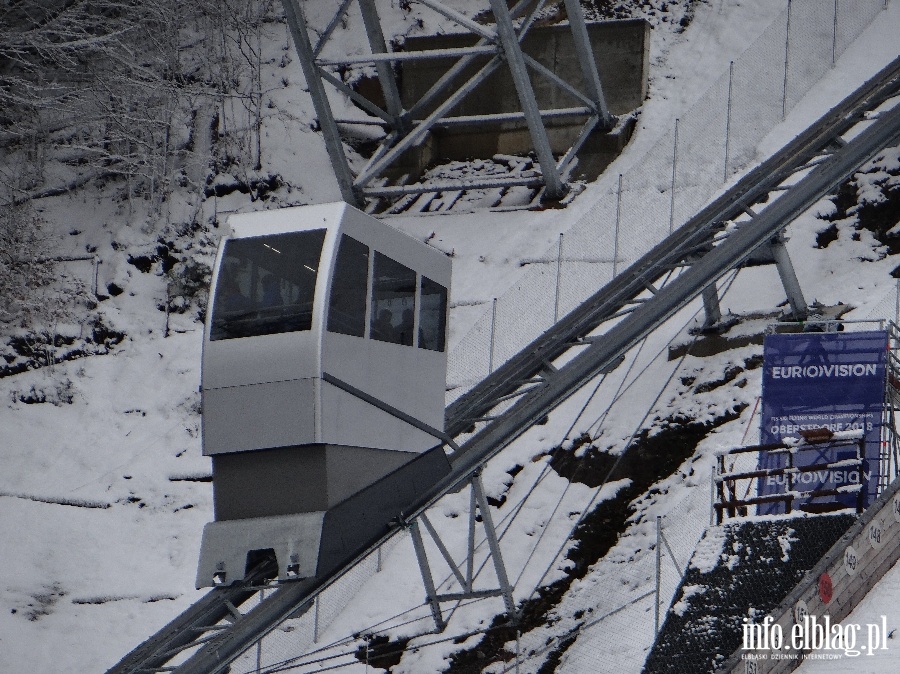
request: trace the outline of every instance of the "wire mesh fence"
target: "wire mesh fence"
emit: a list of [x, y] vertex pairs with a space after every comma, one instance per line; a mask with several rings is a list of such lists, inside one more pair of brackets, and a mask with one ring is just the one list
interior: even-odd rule
[[[501, 671], [527, 674], [542, 671], [549, 659], [559, 659], [556, 671], [609, 673], [638, 672], [655, 639], [655, 617], [664, 615], [681, 581], [691, 555], [709, 520], [709, 491], [699, 479], [696, 486], [683, 492], [681, 499], [675, 503], [667, 503], [667, 510], [655, 517], [652, 507], [632, 526], [616, 548], [592, 569], [591, 576], [558, 612], [560, 622], [569, 621], [568, 631], [557, 623], [520, 636], [519, 657], [508, 663]], [[635, 544], [639, 539], [650, 545]]]
[[[885, 0], [788, 0], [786, 9], [751, 46], [658, 141], [632, 169], [620, 176], [614, 189], [598, 197], [590, 211], [535, 261], [509, 291], [497, 298], [449, 354], [448, 403], [489, 374], [690, 217], [733, 176], [755, 160], [758, 142], [783, 118], [885, 6]], [[710, 520], [710, 490], [699, 484], [661, 514], [659, 571], [655, 543], [630, 559], [605, 558], [571, 600], [582, 603], [568, 614], [573, 617], [564, 648], [540, 629], [524, 635], [505, 649], [517, 655], [495, 671], [535, 672], [556, 656], [563, 671], [639, 672], [654, 642], [655, 606], [665, 615], [697, 542]], [[368, 671], [368, 664], [358, 656], [359, 640], [350, 636], [319, 658], [305, 654], [316, 648], [321, 633], [380, 566], [382, 551], [375, 552], [321, 593], [307, 613], [288, 620], [232, 665], [232, 672], [321, 671]], [[407, 618], [428, 631], [429, 612], [421, 607]], [[628, 529], [633, 536], [650, 527], [655, 541], [655, 518]], [[396, 535], [388, 545], [397, 545], [404, 537]]]
[[563, 236], [562, 254], [556, 242], [526, 272], [516, 285], [499, 298], [449, 354], [448, 401], [452, 401], [531, 341], [597, 289], [681, 225], [710, 199], [730, 178], [757, 159], [757, 144], [797, 103], [833, 65], [838, 57], [886, 6], [884, 0], [789, 0], [784, 10], [757, 39], [627, 173], [623, 174], [614, 190], [597, 198], [595, 206]]

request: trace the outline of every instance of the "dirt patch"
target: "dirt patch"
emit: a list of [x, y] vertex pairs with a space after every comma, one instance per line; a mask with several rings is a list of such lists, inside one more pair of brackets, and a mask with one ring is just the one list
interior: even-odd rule
[[[510, 625], [506, 614], [496, 616], [484, 637], [478, 645], [453, 654], [446, 674], [478, 674], [491, 663], [510, 661], [512, 655], [504, 650], [504, 645], [516, 639], [517, 629], [523, 633], [544, 626], [553, 619], [551, 614], [574, 582], [586, 575], [590, 567], [606, 555], [627, 527], [628, 520], [634, 513], [632, 502], [657, 482], [673, 474], [684, 461], [695, 453], [697, 444], [716, 428], [739, 417], [743, 406], [709, 423], [697, 423], [680, 417], [664, 421], [662, 428], [651, 435], [647, 430], [641, 433], [621, 459], [591, 447], [583, 451], [580, 457], [574, 456], [586, 443], [577, 443], [570, 449], [556, 448], [549, 463], [553, 469], [567, 479], [596, 487], [605, 482], [627, 478], [632, 481], [630, 486], [619, 491], [615, 498], [599, 503], [576, 529], [573, 536], [575, 544], [566, 556], [572, 564], [566, 577], [552, 584], [539, 589], [536, 597], [521, 605], [521, 618], [518, 626]], [[540, 672], [551, 673], [575, 638], [563, 638], [549, 655]]]

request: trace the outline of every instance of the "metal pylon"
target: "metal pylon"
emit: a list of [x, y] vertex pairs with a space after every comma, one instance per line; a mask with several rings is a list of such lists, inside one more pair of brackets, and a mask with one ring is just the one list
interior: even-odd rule
[[[411, 0], [454, 22], [478, 41], [471, 47], [394, 52], [388, 46], [374, 0], [343, 0], [326, 26], [315, 31], [319, 38], [313, 44], [301, 0], [282, 0], [291, 34], [302, 67], [343, 200], [364, 209], [366, 200], [446, 190], [525, 185], [544, 188], [544, 198], [557, 199], [566, 194], [565, 176], [578, 149], [593, 131], [611, 129], [615, 122], [606, 103], [579, 0], [564, 0], [583, 82], [579, 89], [522, 51], [521, 44], [545, 4], [546, 0], [522, 0], [510, 9], [506, 0], [488, 0], [495, 22], [493, 26], [479, 24], [437, 0]], [[465, 124], [484, 125], [525, 118], [542, 176], [499, 176], [477, 181], [447, 180], [431, 189], [426, 185], [385, 185], [385, 172], [405, 153], [423, 142], [434, 127], [462, 120], [450, 116], [451, 111], [493, 73], [505, 67], [513, 79], [521, 110], [513, 113], [465, 116]], [[339, 125], [360, 124], [360, 120], [338, 120], [327, 97], [326, 83], [343, 94], [373, 117], [368, 123], [385, 129], [385, 135], [366, 164], [355, 174], [346, 153]], [[456, 57], [457, 62], [418, 99], [405, 109], [397, 73], [398, 63], [437, 57]], [[355, 4], [359, 7], [371, 54], [324, 59], [321, 53], [341, 21]], [[555, 160], [543, 121], [550, 116], [566, 115], [586, 120], [575, 142], [559, 161]], [[369, 99], [345, 83], [337, 73], [362, 65], [374, 65], [384, 102]], [[533, 73], [549, 80], [575, 102], [575, 107], [540, 110], [531, 81]], [[468, 68], [486, 56], [490, 59], [463, 83], [457, 84]]]
[[[444, 602], [456, 602], [467, 599], [499, 596], [503, 598], [507, 614], [513, 624], [519, 619], [517, 611], [490, 510], [481, 481], [481, 474], [478, 470], [470, 479], [469, 533], [465, 575], [460, 569], [424, 512], [408, 525], [426, 591], [426, 602], [430, 605], [436, 631], [441, 632], [446, 626], [441, 607]], [[498, 582], [500, 588], [478, 590], [474, 588], [474, 571], [476, 519], [476, 510], [480, 513], [485, 534]], [[435, 585], [418, 520], [420, 520], [431, 537], [461, 588], [459, 592], [439, 594]]]

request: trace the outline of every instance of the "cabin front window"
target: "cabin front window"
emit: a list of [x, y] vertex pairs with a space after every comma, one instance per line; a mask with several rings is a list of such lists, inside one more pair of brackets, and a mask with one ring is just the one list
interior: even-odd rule
[[213, 305], [210, 340], [217, 340], [310, 330], [312, 325], [312, 314], [316, 280], [326, 230], [311, 230], [275, 235], [228, 240], [225, 245]]

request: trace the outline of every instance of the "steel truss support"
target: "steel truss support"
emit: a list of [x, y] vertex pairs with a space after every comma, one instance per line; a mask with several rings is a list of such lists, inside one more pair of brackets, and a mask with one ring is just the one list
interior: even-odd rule
[[[513, 624], [518, 620], [518, 615], [496, 532], [481, 480], [480, 470], [469, 479], [471, 491], [470, 501], [468, 547], [466, 558], [466, 574], [462, 572], [424, 512], [408, 525], [426, 591], [426, 601], [430, 606], [437, 633], [443, 631], [447, 625], [440, 605], [445, 602], [499, 596], [503, 598], [507, 614]], [[483, 527], [499, 585], [498, 589], [474, 590], [474, 573], [476, 510], [481, 516]], [[461, 592], [439, 594], [436, 588], [418, 522], [420, 519], [460, 586]]]
[[[558, 199], [568, 193], [565, 176], [577, 151], [593, 131], [610, 129], [616, 124], [608, 109], [579, 0], [564, 0], [583, 82], [579, 89], [522, 51], [521, 44], [547, 0], [521, 0], [510, 9], [506, 0], [488, 0], [496, 22], [495, 27], [479, 24], [437, 0], [412, 0], [449, 19], [479, 39], [473, 47], [391, 53], [374, 0], [343, 0], [313, 46], [300, 0], [282, 0], [295, 48], [300, 59], [341, 194], [347, 202], [364, 209], [366, 198], [377, 199], [420, 193], [481, 188], [465, 181], [444, 181], [439, 185], [386, 185], [385, 173], [403, 154], [420, 144], [433, 129], [461, 123], [469, 125], [497, 125], [499, 121], [524, 118], [542, 174], [528, 181], [530, 187], [543, 188], [543, 198]], [[385, 128], [385, 136], [367, 164], [354, 176], [340, 133], [339, 124], [360, 124], [360, 120], [337, 120], [326, 93], [325, 82], [347, 96], [373, 117], [365, 123]], [[504, 115], [472, 115], [462, 118], [449, 116], [454, 108], [505, 63], [512, 78], [522, 110]], [[400, 61], [454, 57], [459, 60], [417, 101], [411, 102], [405, 110], [395, 66]], [[359, 7], [371, 55], [322, 58], [323, 50], [342, 18], [355, 2]], [[364, 97], [341, 80], [334, 72], [358, 64], [374, 64], [384, 101], [383, 106]], [[577, 139], [559, 161], [554, 157], [544, 121], [561, 115], [585, 119]], [[577, 102], [576, 107], [540, 110], [529, 73], [546, 78]], [[494, 56], [456, 89], [454, 82], [480, 57]], [[498, 186], [522, 184], [522, 179], [512, 175], [489, 179]]]
[[538, 106], [509, 10], [505, 0], [489, 0], [496, 22], [498, 35], [505, 59], [509, 67], [519, 100], [523, 110], [542, 172], [548, 199], [558, 199], [565, 195], [567, 190], [557, 169], [548, 138]]
[[353, 176], [345, 154], [337, 125], [328, 100], [315, 58], [304, 16], [298, 0], [282, 0], [290, 32], [301, 63], [312, 100], [325, 141], [327, 151], [344, 201], [359, 206], [361, 201], [353, 186]]

